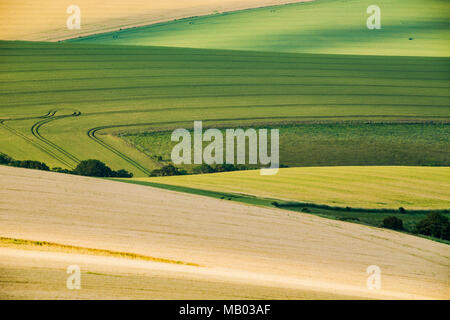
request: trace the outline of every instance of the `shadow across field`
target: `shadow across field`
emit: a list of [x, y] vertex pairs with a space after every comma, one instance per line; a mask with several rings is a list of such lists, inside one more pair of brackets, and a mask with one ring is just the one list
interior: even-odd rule
[[[143, 181], [113, 178], [112, 180], [128, 183], [152, 187], [174, 191], [210, 197], [225, 200], [238, 202], [258, 206], [276, 208], [304, 213], [317, 215], [325, 218], [350, 222], [376, 227], [381, 227], [384, 218], [395, 215], [400, 218], [404, 224], [404, 228], [401, 232], [412, 234], [414, 226], [430, 212], [439, 212], [450, 218], [450, 209], [436, 210], [406, 210], [402, 208], [396, 209], [378, 209], [362, 208], [340, 207], [309, 203], [296, 202], [265, 198], [258, 197], [250, 195], [233, 193], [219, 192], [208, 190], [172, 185]], [[414, 235], [426, 238], [443, 243], [450, 244], [450, 241], [414, 234]]]

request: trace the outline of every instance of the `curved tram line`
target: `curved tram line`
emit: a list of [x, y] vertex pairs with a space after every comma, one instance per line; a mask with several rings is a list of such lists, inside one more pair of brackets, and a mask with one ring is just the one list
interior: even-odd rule
[[[77, 157], [53, 142], [45, 138], [40, 134], [39, 129], [44, 125], [55, 120], [71, 117], [77, 117], [81, 115], [80, 111], [74, 110], [71, 114], [67, 115], [55, 116], [58, 110], [50, 110], [47, 114], [43, 116], [9, 119], [4, 119], [0, 120], [0, 125], [15, 135], [22, 138], [43, 152], [47, 154], [71, 169], [75, 169], [73, 163], [77, 164], [81, 161]], [[107, 143], [96, 136], [96, 133], [101, 130], [116, 128], [141, 126], [164, 125], [182, 123], [189, 123], [191, 120], [182, 120], [180, 121], [156, 122], [125, 124], [101, 126], [87, 130], [88, 137], [113, 153], [146, 175], [150, 175], [151, 171], [136, 161]], [[35, 138], [45, 145], [43, 146], [22, 133], [8, 126], [3, 122], [7, 121], [30, 120], [33, 119], [42, 119], [31, 126], [31, 132]], [[321, 116], [317, 117], [311, 116], [286, 116], [282, 117], [237, 118], [208, 119], [207, 122], [216, 121], [257, 120], [272, 120], [277, 119], [279, 120], [313, 118], [318, 118], [322, 119], [331, 118], [339, 118], [342, 116]], [[134, 110], [125, 113], [136, 113], [162, 111], [161, 109], [155, 110], [150, 110]], [[390, 115], [379, 115], [383, 119], [401, 117], [402, 116]], [[346, 115], [345, 118], [354, 117], [358, 118], [364, 116], [352, 116]], [[63, 155], [63, 157], [57, 154], [54, 150]], [[114, 112], [102, 112], [102, 114], [107, 113], [116, 113]], [[83, 115], [94, 115], [98, 113], [88, 114]], [[65, 158], [69, 158], [68, 162]]]
[[[40, 135], [39, 130], [40, 127], [45, 124], [52, 121], [68, 117], [77, 116], [81, 115], [81, 112], [75, 110], [71, 115], [55, 116], [58, 110], [50, 110], [46, 115], [34, 117], [15, 118], [7, 119], [0, 120], [0, 125], [13, 134], [23, 139], [44, 153], [55, 159], [64, 165], [72, 169], [75, 168], [73, 164], [62, 157], [56, 152], [54, 152], [54, 148], [55, 149], [76, 164], [77, 164], [81, 161], [79, 159], [54, 143], [45, 138]], [[19, 131], [5, 124], [6, 120], [7, 121], [33, 120], [34, 119], [43, 119], [34, 124], [31, 128], [31, 132], [35, 138], [37, 138], [43, 145], [35, 141]]]
[[81, 161], [77, 157], [62, 148], [56, 144], [43, 137], [42, 136], [39, 132], [39, 130], [43, 125], [55, 120], [61, 119], [69, 117], [80, 116], [82, 112], [76, 111], [69, 115], [65, 115], [48, 118], [47, 118], [36, 123], [31, 127], [31, 132], [37, 139], [41, 141], [48, 146], [52, 147], [60, 152], [76, 164], [77, 164]]
[[[107, 143], [96, 136], [96, 133], [102, 130], [114, 128], [134, 127], [139, 126], [166, 125], [181, 123], [188, 123], [192, 120], [182, 120], [180, 121], [157, 122], [141, 123], [125, 124], [109, 125], [101, 126], [90, 129], [86, 132], [89, 138], [115, 154], [145, 174], [150, 175], [150, 171], [136, 161], [132, 159], [112, 146]], [[207, 122], [216, 121], [256, 120], [271, 120], [276, 119], [280, 120], [291, 119], [291, 120], [298, 119], [311, 118], [311, 116], [285, 116], [283, 117], [264, 117], [238, 118], [240, 119], [232, 118], [208, 119]], [[392, 117], [393, 119], [400, 116], [394, 115], [389, 116], [383, 115], [378, 116], [384, 119]], [[136, 110], [128, 113], [141, 112], [153, 112], [156, 110]], [[341, 116], [319, 116], [318, 118], [324, 119], [327, 118], [338, 118]], [[366, 116], [352, 116], [357, 118]], [[342, 116], [346, 118], [350, 116], [348, 116]], [[160, 109], [155, 111], [161, 111]]]

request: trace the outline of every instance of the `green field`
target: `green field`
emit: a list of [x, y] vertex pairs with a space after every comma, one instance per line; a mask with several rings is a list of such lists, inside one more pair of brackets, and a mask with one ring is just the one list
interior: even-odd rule
[[[280, 153], [281, 165], [290, 167], [313, 166], [340, 166], [373, 165], [450, 166], [450, 151], [448, 147], [450, 143], [450, 125], [446, 123], [364, 123], [355, 122], [307, 123], [293, 125], [283, 125], [272, 127], [280, 130]], [[171, 131], [157, 132], [131, 133], [119, 135], [123, 140], [161, 164], [166, 165], [171, 162], [171, 150], [178, 142], [171, 142]], [[194, 165], [179, 165], [190, 172]], [[225, 137], [225, 130], [221, 131]], [[223, 152], [226, 153], [226, 145]], [[248, 144], [246, 148], [248, 153]]]
[[[375, 2], [371, 0], [318, 0], [311, 2], [294, 4], [184, 19], [145, 27], [134, 28], [72, 40], [79, 42], [112, 44], [207, 48], [284, 52], [299, 52], [345, 54], [391, 55], [404, 56], [414, 55], [421, 56], [449, 56], [450, 25], [449, 21], [450, 3], [446, 0], [379, 0]], [[381, 30], [370, 30], [366, 29], [367, 7], [374, 4], [381, 8]]]
[[197, 175], [148, 178], [141, 178], [133, 180], [173, 185], [212, 191], [242, 194], [260, 197], [307, 203], [321, 204], [330, 206], [375, 209], [397, 209], [401, 206], [407, 210], [440, 209], [450, 209], [450, 168], [446, 167], [375, 167], [321, 167], [299, 168], [281, 168], [276, 176], [261, 176], [259, 170], [255, 170]]
[[[437, 163], [433, 163], [441, 145], [448, 145], [448, 128], [441, 123], [448, 123], [450, 113], [449, 78], [449, 58], [397, 57], [270, 53], [178, 48], [134, 47], [55, 43], [0, 42], [0, 106], [0, 151], [18, 159], [40, 160], [52, 167], [74, 167], [80, 160], [92, 158], [102, 160], [114, 169], [124, 168], [138, 176], [145, 176], [160, 164], [116, 135], [125, 133], [131, 134], [171, 130], [175, 128], [192, 128], [194, 120], [203, 120], [205, 126], [237, 127], [242, 126], [272, 126], [295, 124], [358, 122], [409, 123], [429, 123], [415, 134], [403, 127], [398, 131], [370, 129], [375, 138], [384, 140], [378, 146], [391, 139], [398, 149], [412, 133], [415, 143], [407, 143], [402, 161], [380, 161], [375, 164], [420, 164], [421, 156], [410, 162], [414, 150], [423, 155], [422, 147], [431, 152], [426, 164], [447, 165], [448, 148], [444, 148]], [[339, 135], [347, 130], [354, 132], [354, 142], [361, 138], [362, 129], [344, 127], [335, 132]], [[294, 130], [311, 138], [318, 126]], [[328, 128], [318, 136], [327, 137]], [[357, 164], [374, 164], [365, 160]]]

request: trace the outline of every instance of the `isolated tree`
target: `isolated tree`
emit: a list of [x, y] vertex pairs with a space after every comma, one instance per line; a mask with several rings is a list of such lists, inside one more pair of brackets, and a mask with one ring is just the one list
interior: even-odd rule
[[113, 174], [112, 170], [104, 163], [98, 160], [92, 159], [88, 159], [90, 160], [84, 160], [80, 162], [77, 166], [74, 171], [75, 174], [86, 176], [101, 177], [111, 177]]

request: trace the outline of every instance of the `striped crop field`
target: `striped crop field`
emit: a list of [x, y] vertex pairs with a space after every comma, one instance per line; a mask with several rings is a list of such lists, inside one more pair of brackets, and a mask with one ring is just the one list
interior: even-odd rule
[[310, 168], [282, 168], [277, 175], [269, 176], [261, 176], [259, 170], [218, 173], [203, 175], [145, 178], [136, 179], [140, 181], [145, 181], [223, 192], [239, 193], [261, 197], [341, 207], [384, 209], [396, 209], [400, 207], [407, 209], [450, 209], [450, 168], [445, 167], [312, 167]]
[[[206, 126], [228, 126], [299, 124], [322, 122], [363, 122], [428, 123], [442, 127], [449, 119], [449, 58], [399, 57], [272, 53], [178, 48], [109, 46], [61, 43], [0, 42], [0, 106], [0, 150], [13, 158], [44, 161], [51, 167], [74, 168], [80, 160], [94, 158], [103, 161], [114, 169], [124, 168], [138, 176], [148, 176], [149, 171], [163, 165], [118, 136], [124, 134], [171, 130], [178, 127], [191, 128], [194, 120], [203, 120]], [[443, 135], [432, 134], [429, 143], [446, 143], [446, 126]], [[426, 148], [416, 148], [418, 155], [429, 153]], [[445, 164], [445, 156], [440, 155], [441, 160], [434, 164]], [[377, 164], [389, 165], [394, 163], [382, 162]]]

